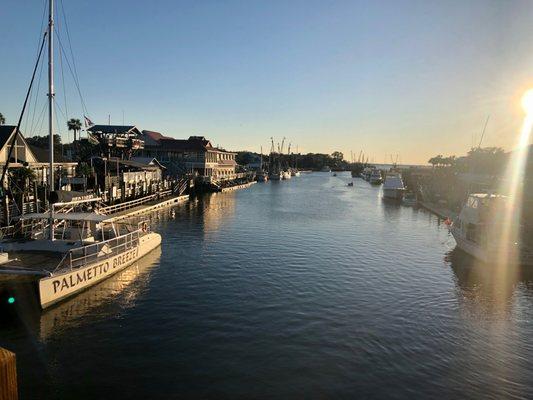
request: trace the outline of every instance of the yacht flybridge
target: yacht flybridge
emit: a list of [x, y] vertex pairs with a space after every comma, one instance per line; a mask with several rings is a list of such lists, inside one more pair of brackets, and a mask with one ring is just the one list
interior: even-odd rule
[[[99, 282], [128, 266], [160, 245], [161, 235], [151, 232], [147, 223], [143, 222], [135, 227], [122, 224], [117, 225], [114, 219], [96, 212], [95, 202], [99, 200], [90, 195], [65, 202], [58, 202], [58, 192], [54, 192], [54, 105], [55, 101], [54, 86], [54, 0], [49, 0], [49, 11], [48, 28], [44, 35], [30, 85], [17, 126], [18, 133], [46, 39], [48, 46], [48, 109], [49, 163], [48, 178], [49, 210], [44, 213], [23, 214], [15, 224], [2, 229], [0, 246], [4, 249], [0, 257], [0, 281], [30, 280], [37, 284], [41, 308], [45, 308]], [[0, 181], [4, 182], [13, 146], [10, 147]], [[54, 255], [46, 262], [40, 259], [44, 253]]]
[[[501, 211], [510, 205], [507, 197], [493, 194], [470, 194], [459, 215], [452, 224], [451, 232], [459, 248], [465, 252], [487, 263], [494, 262], [498, 260], [509, 260], [513, 254], [518, 256], [518, 263], [524, 265], [533, 265], [533, 249], [525, 243], [521, 242], [514, 243], [504, 242], [507, 238], [502, 238], [501, 233], [503, 229], [503, 224], [509, 222], [504, 220], [507, 216]], [[519, 225], [516, 229], [522, 229]]]

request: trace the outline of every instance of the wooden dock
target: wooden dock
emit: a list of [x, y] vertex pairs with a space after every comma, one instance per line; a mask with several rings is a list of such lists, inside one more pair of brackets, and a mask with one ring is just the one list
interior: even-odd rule
[[233, 186], [229, 187], [222, 188], [218, 191], [221, 192], [225, 192], [237, 190], [242, 189], [249, 187], [254, 184], [258, 182], [254, 181], [252, 181], [247, 183]]
[[16, 367], [16, 358], [15, 354], [7, 350], [0, 347], [0, 400], [17, 400], [18, 398], [17, 376]]

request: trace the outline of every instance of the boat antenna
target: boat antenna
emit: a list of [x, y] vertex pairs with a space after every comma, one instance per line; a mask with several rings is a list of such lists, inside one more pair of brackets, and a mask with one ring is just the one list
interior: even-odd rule
[[479, 141], [478, 149], [482, 147], [481, 146], [485, 133], [486, 128], [490, 118], [490, 114], [489, 113], [486, 120], [482, 131], [481, 134], [480, 143]]
[[[49, 13], [48, 36], [48, 87], [49, 127], [49, 169], [50, 167], [49, 176], [49, 196], [54, 190], [54, 144], [53, 131], [54, 127], [53, 123], [54, 117], [54, 68], [53, 37], [54, 27], [54, 0], [49, 0]], [[50, 240], [54, 240], [53, 207], [49, 200], [49, 210], [50, 214], [49, 219], [49, 236]]]

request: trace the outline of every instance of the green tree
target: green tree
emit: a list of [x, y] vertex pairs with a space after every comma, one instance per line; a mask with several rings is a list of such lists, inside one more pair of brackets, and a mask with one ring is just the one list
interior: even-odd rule
[[5, 123], [5, 118], [1, 112], [0, 114], [0, 125], [6, 124]]
[[342, 161], [344, 157], [342, 152], [336, 151], [332, 153], [331, 156], [335, 161], [340, 162]]
[[77, 173], [82, 176], [87, 177], [85, 176], [90, 176], [93, 174], [93, 170], [91, 166], [84, 162], [83, 162], [79, 164], [78, 165], [76, 169], [77, 169]]
[[26, 194], [30, 188], [32, 183], [36, 180], [36, 174], [32, 169], [25, 167], [20, 168], [16, 168], [10, 171], [11, 180], [14, 185], [13, 186], [15, 192]]
[[75, 142], [77, 138], [77, 134], [81, 129], [81, 123], [79, 119], [71, 118], [67, 123], [68, 130], [74, 132], [74, 142]]

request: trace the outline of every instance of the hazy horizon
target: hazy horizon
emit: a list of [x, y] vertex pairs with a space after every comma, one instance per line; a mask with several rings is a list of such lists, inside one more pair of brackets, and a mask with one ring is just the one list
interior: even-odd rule
[[[89, 116], [96, 123], [122, 123], [131, 124], [178, 138], [202, 134], [228, 150], [269, 151], [271, 137], [280, 142], [283, 137], [302, 153], [343, 151], [346, 160], [362, 151], [378, 164], [398, 155], [403, 164], [424, 164], [435, 154], [463, 156], [477, 142], [486, 119], [490, 117], [482, 144], [512, 150], [524, 115], [519, 104], [521, 94], [533, 84], [533, 54], [531, 42], [533, 35], [533, 3], [529, 1], [478, 1], [462, 2], [384, 1], [377, 3], [340, 1], [204, 2], [161, 1], [150, 3], [120, 0], [110, 3], [99, 0], [58, 3], [57, 28], [64, 46], [68, 49], [61, 8], [65, 10], [80, 86]], [[16, 124], [34, 63], [45, 1], [22, 2], [7, 0], [3, 5], [4, 22], [0, 27], [0, 42], [4, 55], [0, 109], [9, 124]], [[64, 115], [83, 119], [83, 111], [67, 67], [56, 62], [56, 97]], [[37, 106], [29, 109], [29, 116], [39, 114], [46, 99], [46, 73], [42, 73]], [[27, 136], [47, 132], [29, 121], [21, 127]], [[58, 112], [60, 134], [68, 141], [65, 118]]]

